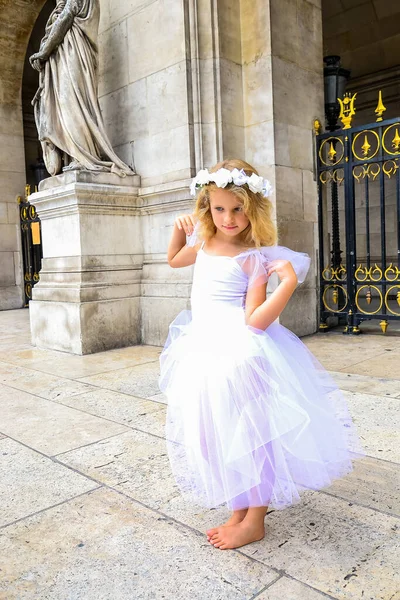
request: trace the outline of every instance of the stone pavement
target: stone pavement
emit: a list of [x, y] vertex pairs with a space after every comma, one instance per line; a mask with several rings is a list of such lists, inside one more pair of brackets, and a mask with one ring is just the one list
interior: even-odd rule
[[226, 517], [225, 509], [209, 511], [184, 504], [171, 477], [164, 440], [165, 402], [157, 387], [159, 348], [147, 346], [126, 348], [83, 357], [31, 348], [27, 310], [0, 312], [0, 598], [4, 600], [164, 600], [321, 600], [325, 599], [400, 600], [400, 518], [400, 336], [379, 334], [348, 337], [335, 333], [311, 336], [303, 340], [329, 370], [345, 393], [367, 454], [352, 474], [323, 492], [305, 492], [302, 503], [283, 511], [270, 511], [266, 519], [267, 535], [264, 540], [235, 551], [219, 551], [208, 545], [203, 532]]

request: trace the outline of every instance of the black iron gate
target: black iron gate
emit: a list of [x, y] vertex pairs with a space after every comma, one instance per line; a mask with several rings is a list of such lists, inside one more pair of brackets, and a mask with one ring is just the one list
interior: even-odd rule
[[400, 319], [400, 118], [383, 121], [379, 112], [377, 122], [364, 126], [350, 128], [351, 118], [354, 113], [354, 97], [347, 96], [341, 101], [343, 129], [334, 133], [328, 132], [317, 136], [317, 166], [319, 197], [320, 285], [320, 330], [326, 329], [332, 315], [345, 325], [345, 333], [360, 333], [359, 324], [368, 319], [380, 319], [381, 328], [385, 332], [390, 321]]
[[42, 252], [40, 220], [33, 205], [29, 203], [30, 187], [28, 184], [25, 190], [25, 198], [19, 197], [21, 236], [23, 260], [24, 285], [25, 295], [25, 306], [27, 306], [32, 297], [32, 288], [39, 280], [39, 273], [41, 268]]

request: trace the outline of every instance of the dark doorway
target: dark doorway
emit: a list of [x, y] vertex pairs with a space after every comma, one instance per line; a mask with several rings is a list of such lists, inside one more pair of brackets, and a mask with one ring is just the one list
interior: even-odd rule
[[31, 192], [35, 191], [36, 182], [35, 175], [35, 167], [42, 158], [41, 146], [38, 140], [38, 136], [34, 118], [34, 111], [31, 102], [38, 88], [39, 82], [39, 73], [30, 66], [29, 57], [39, 49], [40, 42], [44, 34], [46, 23], [51, 13], [56, 6], [56, 0], [48, 0], [44, 6], [36, 22], [31, 35], [28, 46], [25, 60], [22, 85], [22, 103], [24, 132], [25, 152], [26, 181], [31, 187]]

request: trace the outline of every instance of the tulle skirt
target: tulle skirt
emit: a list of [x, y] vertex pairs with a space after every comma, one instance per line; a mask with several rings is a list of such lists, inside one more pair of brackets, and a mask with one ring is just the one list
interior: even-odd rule
[[342, 395], [329, 375], [297, 337], [281, 325], [274, 323], [265, 332], [244, 325], [243, 308], [226, 316], [227, 312], [192, 321], [190, 311], [182, 311], [171, 325], [168, 338], [160, 359], [161, 368], [160, 389], [166, 394], [168, 402], [166, 432], [169, 457], [174, 475], [181, 491], [197, 503], [210, 508], [225, 504], [233, 510], [266, 505], [279, 509], [298, 502], [300, 492], [307, 489], [316, 490], [329, 486], [333, 480], [352, 471], [352, 459], [362, 455], [356, 432]]

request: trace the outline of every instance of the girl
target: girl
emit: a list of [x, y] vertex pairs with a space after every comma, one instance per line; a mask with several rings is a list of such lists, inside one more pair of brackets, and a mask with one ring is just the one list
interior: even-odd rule
[[[194, 215], [183, 215], [176, 219], [168, 251], [168, 263], [175, 268], [195, 264], [191, 301], [193, 314], [184, 310], [170, 326], [170, 333], [161, 357], [160, 388], [168, 397], [167, 440], [172, 469], [182, 492], [189, 493], [197, 502], [211, 508], [225, 503], [234, 512], [226, 523], [207, 532], [209, 543], [220, 549], [236, 548], [265, 537], [264, 520], [268, 506], [282, 508], [298, 501], [300, 490], [322, 488], [351, 471], [356, 437], [341, 394], [326, 372], [297, 337], [275, 321], [286, 305], [297, 285], [305, 279], [310, 263], [308, 256], [276, 245], [276, 231], [271, 218], [270, 185], [248, 164], [240, 160], [228, 160], [216, 165], [210, 172], [202, 169], [193, 181], [191, 189], [197, 196]], [[275, 272], [281, 282], [267, 298], [266, 289], [269, 276]]]

